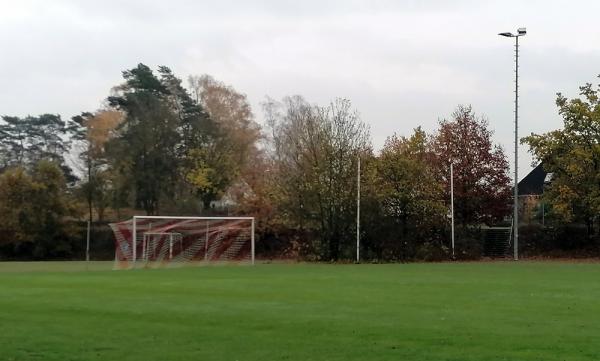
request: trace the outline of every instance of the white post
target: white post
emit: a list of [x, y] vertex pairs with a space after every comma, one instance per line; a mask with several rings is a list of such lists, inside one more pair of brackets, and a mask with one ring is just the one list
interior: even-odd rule
[[153, 252], [152, 256], [154, 257], [154, 252], [155, 248], [154, 243], [154, 238], [150, 237], [152, 236], [145, 233], [151, 233], [152, 231], [152, 223], [149, 223], [148, 228], [143, 234], [142, 243], [144, 249], [144, 245], [145, 247], [145, 253], [143, 249], [143, 254], [142, 259], [147, 262], [148, 262], [149, 258], [149, 248], [152, 243], [152, 248]]
[[172, 259], [173, 251], [173, 235], [171, 232], [169, 235], [169, 259]]
[[89, 219], [87, 222], [87, 228], [86, 247], [86, 262], [89, 262], [90, 260], [90, 252], [89, 254], [90, 248], [90, 236], [91, 226], [91, 222]]
[[357, 207], [356, 230], [356, 262], [359, 263], [360, 261], [360, 176], [361, 172], [360, 155], [358, 156], [357, 173]]
[[142, 244], [142, 260], [147, 261], [148, 256], [147, 255], [147, 247], [146, 249], [147, 243], [147, 239], [146, 234], [143, 235]]
[[136, 256], [136, 249], [137, 225], [137, 217], [135, 216], [133, 217], [132, 236], [132, 268], [135, 268]]
[[209, 231], [209, 222], [207, 219], [206, 223], [206, 227], [205, 244], [205, 260], [207, 263], [208, 259], [208, 253]]
[[454, 204], [453, 183], [453, 165], [451, 162], [450, 167], [450, 178], [451, 200], [451, 238], [452, 258], [456, 257], [455, 256], [455, 241], [454, 220]]
[[543, 202], [541, 203], [542, 207], [542, 226], [545, 226], [545, 207]]
[[251, 223], [251, 260], [253, 266], [255, 263], [255, 220], [256, 219], [252, 218]]

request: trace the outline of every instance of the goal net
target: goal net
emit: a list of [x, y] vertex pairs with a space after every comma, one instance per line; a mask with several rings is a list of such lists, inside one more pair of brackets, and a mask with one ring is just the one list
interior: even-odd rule
[[109, 224], [115, 235], [115, 268], [123, 269], [142, 266], [151, 267], [161, 267], [176, 266], [192, 262], [206, 263], [233, 262], [248, 262], [254, 264], [254, 217], [182, 217], [160, 216], [135, 216], [131, 219], [123, 222]]

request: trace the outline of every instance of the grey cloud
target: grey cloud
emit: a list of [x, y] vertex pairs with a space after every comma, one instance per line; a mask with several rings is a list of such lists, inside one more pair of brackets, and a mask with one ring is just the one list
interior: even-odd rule
[[[596, 14], [600, 13], [600, 3], [581, 1], [421, 1], [314, 1], [140, 1], [30, 1], [0, 2], [0, 114], [22, 115], [49, 112], [69, 117], [82, 111], [97, 109], [112, 87], [121, 81], [121, 71], [142, 62], [152, 66], [167, 64], [183, 79], [190, 74], [209, 73], [248, 94], [259, 120], [261, 116], [259, 104], [266, 95], [277, 97], [299, 93], [312, 102], [325, 103], [337, 96], [350, 98], [371, 127], [375, 148], [381, 147], [386, 136], [394, 132], [405, 134], [420, 124], [427, 130], [435, 129], [438, 118], [448, 117], [457, 104], [472, 104], [477, 112], [486, 115], [495, 131], [495, 138], [507, 151], [512, 149], [512, 117], [513, 63], [512, 42], [495, 34], [528, 25], [529, 34], [522, 42], [521, 134], [549, 131], [562, 125], [554, 107], [555, 92], [561, 91], [570, 96], [576, 95], [579, 85], [593, 80], [600, 71], [600, 30], [597, 26]], [[530, 157], [523, 155], [521, 174], [529, 169]]]

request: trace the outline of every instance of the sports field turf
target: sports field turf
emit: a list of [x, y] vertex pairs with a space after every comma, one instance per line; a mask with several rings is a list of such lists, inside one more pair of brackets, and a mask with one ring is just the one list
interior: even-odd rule
[[154, 270], [110, 271], [110, 264], [95, 263], [85, 272], [81, 263], [46, 263], [36, 264], [0, 263], [0, 360], [241, 360], [570, 360], [600, 360], [600, 264], [536, 263], [494, 263], [362, 265], [270, 264], [251, 266], [228, 266]]

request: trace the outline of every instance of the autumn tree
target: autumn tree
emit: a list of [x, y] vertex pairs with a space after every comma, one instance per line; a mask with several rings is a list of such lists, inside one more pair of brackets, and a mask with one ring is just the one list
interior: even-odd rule
[[452, 162], [454, 170], [454, 186], [455, 214], [457, 221], [465, 225], [499, 221], [508, 214], [511, 198], [510, 179], [508, 175], [509, 167], [505, 153], [499, 145], [492, 144], [492, 132], [489, 128], [487, 120], [483, 117], [476, 115], [470, 106], [459, 106], [449, 120], [440, 120], [439, 129], [431, 141], [432, 151], [434, 156], [433, 160], [437, 173], [437, 178], [444, 186], [445, 194], [450, 195], [449, 167]]
[[274, 165], [273, 174], [278, 189], [277, 206], [281, 216], [290, 219], [292, 228], [313, 230], [314, 239], [313, 248], [322, 259], [337, 259], [341, 257], [351, 257], [355, 229], [356, 171], [358, 155], [369, 150], [369, 131], [347, 99], [338, 99], [324, 107], [310, 105], [300, 97], [291, 97], [270, 106], [280, 106], [279, 110], [272, 110], [267, 113], [278, 117], [269, 121], [272, 127], [273, 140], [272, 151]]
[[551, 212], [565, 222], [585, 222], [588, 226], [588, 232], [593, 234], [593, 222], [600, 212], [600, 86], [594, 87], [590, 82], [580, 88], [580, 98], [569, 99], [558, 92], [556, 102], [558, 111], [563, 119], [564, 128], [543, 134], [532, 134], [522, 140], [528, 145], [536, 160], [542, 162], [545, 171], [552, 174], [552, 181], [545, 191], [544, 196], [551, 205]]
[[382, 150], [377, 163], [378, 180], [381, 187], [381, 199], [386, 213], [394, 218], [401, 224], [404, 235], [408, 232], [409, 227], [415, 232], [422, 234], [436, 225], [442, 224], [447, 210], [444, 204], [443, 186], [436, 177], [430, 161], [431, 157], [428, 147], [428, 140], [424, 131], [420, 128], [416, 128], [410, 137], [403, 137], [395, 135], [388, 137]]
[[93, 209], [95, 208], [99, 220], [103, 219], [105, 209], [110, 203], [109, 187], [110, 179], [110, 170], [107, 166], [106, 144], [110, 139], [114, 131], [122, 121], [123, 115], [121, 112], [110, 110], [101, 110], [94, 113], [85, 112], [80, 115], [73, 117], [73, 121], [79, 126], [74, 133], [74, 140], [78, 141], [81, 147], [80, 158], [83, 163], [83, 172], [86, 176], [86, 180], [82, 187], [88, 206], [88, 215], [90, 222], [93, 217]]
[[135, 68], [124, 72], [125, 83], [115, 88], [116, 94], [108, 98], [110, 105], [124, 114], [124, 121], [116, 130], [116, 136], [107, 144], [112, 158], [111, 166], [116, 173], [129, 175], [129, 179], [119, 182], [124, 187], [119, 193], [121, 199], [133, 196], [135, 206], [145, 209], [148, 214], [158, 213], [159, 207], [177, 210], [191, 205], [191, 211], [198, 211], [194, 205], [199, 197], [205, 210], [235, 182], [257, 149], [256, 144], [259, 134], [259, 128], [253, 120], [246, 98], [229, 87], [208, 77], [190, 79], [191, 92], [182, 86], [182, 82], [168, 67], [160, 66], [156, 74], [144, 64], [140, 64]]
[[251, 188], [258, 187], [258, 184], [247, 184], [254, 179], [254, 163], [259, 156], [258, 143], [260, 139], [260, 127], [256, 122], [246, 95], [237, 91], [232, 87], [221, 82], [208, 75], [201, 76], [189, 76], [188, 82], [192, 98], [202, 106], [215, 124], [211, 140], [203, 150], [196, 152], [196, 161], [200, 166], [188, 177], [200, 186], [205, 186], [204, 199], [207, 204], [216, 199], [222, 191], [233, 185], [238, 188], [244, 187], [244, 183]]
[[16, 246], [26, 242], [32, 242], [32, 236], [26, 232], [28, 231], [30, 219], [34, 216], [32, 208], [33, 195], [36, 190], [36, 186], [24, 167], [13, 167], [0, 174], [0, 216], [3, 220], [0, 223], [0, 243], [5, 245], [10, 243]]
[[37, 258], [65, 256], [71, 254], [71, 246], [68, 241], [74, 234], [74, 230], [67, 217], [76, 217], [76, 210], [67, 190], [67, 184], [61, 168], [54, 161], [40, 160], [30, 170], [20, 166], [10, 168], [0, 175], [0, 231], [0, 243], [11, 248], [13, 254], [21, 254], [32, 255]]

